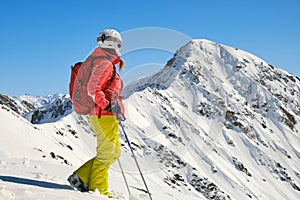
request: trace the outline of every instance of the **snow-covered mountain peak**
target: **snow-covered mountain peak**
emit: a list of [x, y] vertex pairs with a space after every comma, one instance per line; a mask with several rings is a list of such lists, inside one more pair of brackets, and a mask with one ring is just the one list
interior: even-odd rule
[[[299, 171], [295, 165], [287, 159], [300, 159], [300, 150], [294, 146], [300, 142], [299, 134], [300, 130], [300, 79], [288, 73], [269, 64], [256, 56], [242, 50], [206, 40], [193, 40], [179, 49], [169, 61], [165, 67], [157, 73], [149, 77], [138, 80], [126, 88], [126, 106], [129, 110], [127, 123], [131, 130], [140, 131], [140, 137], [144, 137], [144, 141], [149, 147], [149, 139], [154, 147], [163, 143], [163, 149], [168, 149], [173, 155], [178, 155], [187, 166], [202, 171], [194, 174], [198, 176], [205, 174], [209, 177], [225, 187], [221, 180], [239, 185], [232, 179], [223, 178], [215, 180], [215, 176], [201, 170], [205, 166], [213, 171], [222, 171], [222, 175], [232, 177], [221, 169], [231, 163], [232, 167], [241, 170], [248, 176], [265, 176], [256, 171], [257, 167], [265, 170], [264, 166], [271, 166], [268, 173], [280, 175], [280, 173], [288, 174], [288, 183], [290, 184], [292, 193], [299, 191], [299, 177], [290, 178]], [[242, 186], [245, 193], [253, 197], [256, 192], [250, 192], [255, 186], [248, 186]], [[187, 182], [197, 188], [186, 172], [181, 172]], [[283, 171], [277, 167], [278, 162], [281, 167], [285, 163], [291, 170]], [[172, 181], [172, 172], [166, 178], [168, 183], [173, 186]], [[242, 163], [248, 163], [249, 169]], [[260, 164], [263, 159], [265, 164]], [[227, 190], [233, 196], [237, 196]], [[171, 172], [170, 166], [166, 164]], [[286, 181], [287, 177], [281, 179]]]
[[[249, 75], [253, 78], [257, 77], [259, 70], [259, 66], [266, 66], [267, 68], [271, 68], [266, 62], [254, 55], [239, 49], [227, 46], [203, 39], [193, 40], [188, 43], [182, 47], [176, 52], [174, 57], [174, 61], [185, 59], [184, 65], [180, 65], [186, 70], [192, 70], [200, 72], [203, 76], [209, 75], [216, 76], [220, 78], [229, 78], [223, 75], [232, 75], [233, 72], [236, 72], [242, 69]], [[179, 67], [178, 65], [175, 61], [175, 66]]]
[[[134, 89], [141, 87], [146, 84], [152, 87], [159, 87], [158, 86], [165, 88], [169, 86], [170, 84], [179, 73], [184, 73], [187, 71], [191, 71], [195, 73], [195, 76], [201, 75], [204, 76], [218, 76], [222, 77], [231, 71], [238, 70], [250, 64], [254, 66], [262, 65], [268, 66], [268, 64], [259, 58], [251, 54], [241, 50], [223, 45], [204, 39], [199, 39], [197, 40], [193, 40], [183, 46], [175, 52], [174, 56], [170, 59], [165, 67], [157, 73], [153, 74], [153, 75], [136, 81], [128, 87], [127, 86], [127, 90]], [[253, 75], [257, 74], [257, 69], [255, 68], [248, 69], [248, 73]], [[196, 76], [194, 82], [198, 79]], [[140, 85], [136, 86], [137, 82]]]
[[125, 96], [128, 97], [133, 93], [147, 88], [166, 89], [173, 86], [174, 92], [180, 94], [179, 88], [187, 87], [194, 92], [201, 90], [199, 95], [204, 95], [206, 93], [215, 98], [221, 98], [232, 109], [236, 109], [235, 106], [239, 104], [242, 109], [245, 103], [255, 107], [258, 104], [266, 104], [274, 108], [275, 103], [279, 108], [282, 104], [297, 115], [299, 114], [300, 107], [298, 99], [300, 95], [299, 88], [300, 79], [282, 70], [272, 66], [256, 56], [242, 50], [202, 39], [191, 41], [176, 51], [173, 58], [169, 60], [166, 66], [154, 75], [138, 80], [129, 85], [125, 90]]

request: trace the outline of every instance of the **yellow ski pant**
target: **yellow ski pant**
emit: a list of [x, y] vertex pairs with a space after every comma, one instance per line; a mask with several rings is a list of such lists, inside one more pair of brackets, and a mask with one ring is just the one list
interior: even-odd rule
[[110, 165], [116, 161], [120, 157], [121, 151], [119, 138], [118, 133], [118, 122], [114, 116], [102, 116], [99, 118], [96, 116], [90, 116], [89, 118], [92, 129], [96, 133], [97, 137], [97, 152], [96, 156], [88, 161], [84, 164], [77, 170], [75, 172], [84, 183], [88, 185], [90, 191], [94, 191], [96, 188], [102, 194], [109, 196], [108, 187], [108, 172]]

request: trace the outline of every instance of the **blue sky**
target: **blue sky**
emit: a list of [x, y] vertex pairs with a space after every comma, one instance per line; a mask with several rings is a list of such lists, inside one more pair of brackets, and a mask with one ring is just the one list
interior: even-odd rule
[[[85, 58], [96, 46], [96, 37], [101, 30], [107, 28], [114, 28], [122, 32], [137, 28], [150, 27], [159, 27], [177, 31], [194, 39], [207, 39], [244, 50], [254, 54], [275, 66], [283, 69], [295, 75], [300, 76], [300, 64], [299, 60], [300, 52], [300, 4], [298, 0], [261, 0], [243, 1], [239, 0], [215, 1], [202, 0], [186, 1], [157, 0], [149, 1], [138, 1], [66, 0], [0, 0], [0, 63], [1, 67], [0, 80], [0, 93], [15, 96], [24, 94], [43, 95], [58, 93], [68, 93], [68, 86], [70, 70], [70, 65]], [[144, 63], [166, 63], [171, 57], [171, 53], [161, 52], [143, 51], [133, 55], [124, 56], [127, 71]]]

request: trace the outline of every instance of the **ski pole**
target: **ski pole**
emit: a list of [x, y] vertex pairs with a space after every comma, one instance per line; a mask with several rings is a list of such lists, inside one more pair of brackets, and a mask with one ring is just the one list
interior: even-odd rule
[[122, 175], [126, 186], [129, 194], [130, 197], [131, 195], [131, 193], [129, 188], [128, 183], [125, 176], [121, 163], [119, 159], [118, 160], [119, 166], [121, 170]]
[[149, 194], [150, 200], [152, 200], [151, 193], [150, 193], [147, 185], [143, 175], [141, 171], [140, 167], [138, 163], [132, 147], [131, 144], [131, 142], [130, 142], [126, 133], [123, 125], [121, 119], [119, 119], [119, 123], [120, 125], [126, 140], [127, 140], [128, 145], [130, 148], [131, 152], [136, 164], [142, 179], [145, 186], [148, 194]]

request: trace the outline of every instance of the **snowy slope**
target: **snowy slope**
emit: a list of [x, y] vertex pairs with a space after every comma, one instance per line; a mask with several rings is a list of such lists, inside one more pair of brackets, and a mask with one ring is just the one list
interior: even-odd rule
[[[300, 199], [300, 79], [268, 64], [259, 58], [244, 51], [205, 40], [194, 40], [179, 49], [163, 69], [152, 76], [140, 79], [125, 88], [125, 104], [127, 112], [127, 119], [124, 123], [125, 129], [132, 143], [134, 150], [154, 199], [295, 199]], [[107, 199], [94, 192], [84, 195], [70, 189], [66, 181], [67, 176], [85, 161], [95, 154], [95, 137], [89, 127], [87, 118], [76, 115], [72, 110], [68, 95], [57, 94], [44, 97], [34, 97], [27, 95], [16, 98], [1, 95], [0, 102], [0, 135], [0, 199], [80, 199]], [[122, 153], [121, 161], [133, 195], [136, 199], [148, 199], [144, 186], [123, 135], [121, 134]], [[114, 164], [110, 171], [110, 187], [115, 198], [128, 199], [127, 193], [118, 164]]]
[[[79, 116], [74, 113], [67, 112], [59, 117], [55, 112], [61, 113], [61, 111], [53, 108], [59, 102], [61, 103], [57, 107], [67, 108], [69, 97], [62, 95], [56, 95], [58, 98], [48, 104], [34, 109], [23, 115], [26, 119], [9, 107], [12, 105], [19, 104], [19, 98], [14, 99], [10, 97], [10, 103], [0, 105], [1, 136], [0, 145], [0, 199], [55, 199], [59, 198], [64, 199], [77, 199], [81, 198], [90, 199], [108, 199], [104, 196], [100, 195], [96, 192], [91, 192], [88, 194], [82, 194], [73, 190], [67, 184], [66, 178], [78, 167], [86, 161], [95, 155], [96, 143], [95, 137], [90, 128], [86, 117]], [[124, 147], [124, 151], [121, 160], [132, 192], [131, 200], [148, 199], [148, 195], [143, 190], [142, 181], [139, 174], [136, 173], [134, 162], [131, 157], [127, 147]], [[119, 166], [115, 163], [110, 170], [110, 188], [115, 199], [130, 199], [122, 178]], [[157, 190], [155, 199], [166, 199], [175, 197], [183, 199], [189, 195], [179, 194], [173, 194], [172, 189], [165, 188], [164, 193], [159, 193], [164, 183], [154, 177], [152, 190], [153, 192]], [[37, 124], [32, 124], [28, 113], [33, 113], [39, 111], [45, 115], [40, 115], [42, 120]], [[33, 104], [27, 97], [26, 102]], [[48, 97], [44, 97], [44, 100], [48, 102]], [[125, 146], [124, 140], [121, 145]]]
[[[1, 125], [0, 156], [0, 180], [7, 180], [7, 182], [0, 181], [0, 199], [44, 199], [41, 197], [56, 199], [60, 196], [54, 189], [65, 189], [70, 198], [70, 187], [66, 186], [65, 175], [71, 173], [72, 168], [87, 159], [92, 153], [80, 139], [80, 131], [75, 132], [74, 128], [77, 130], [82, 130], [81, 126], [76, 126], [80, 120], [73, 117], [75, 116], [70, 115], [59, 121], [54, 124], [33, 125], [5, 105], [1, 105], [0, 114]], [[55, 188], [47, 193], [47, 186]], [[91, 133], [90, 142], [93, 138]], [[45, 186], [43, 187], [34, 187], [36, 186]], [[79, 194], [78, 197], [83, 196]]]

